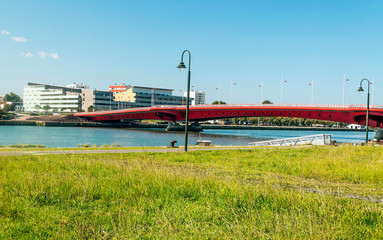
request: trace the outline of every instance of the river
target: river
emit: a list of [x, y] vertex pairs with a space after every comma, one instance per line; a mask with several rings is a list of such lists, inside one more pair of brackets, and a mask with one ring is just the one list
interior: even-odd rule
[[[75, 147], [80, 144], [94, 144], [101, 145], [105, 144], [110, 145], [114, 143], [124, 146], [164, 146], [169, 145], [170, 140], [176, 140], [178, 145], [184, 145], [184, 132], [166, 132], [165, 130], [151, 129], [132, 129], [110, 128], [61, 127], [16, 126], [0, 125], [0, 145], [25, 144], [40, 144], [49, 147]], [[365, 132], [341, 131], [305, 131], [283, 130], [242, 130], [220, 129], [208, 129], [200, 133], [189, 133], [189, 145], [194, 145], [198, 139], [210, 140], [213, 145], [231, 146], [244, 146], [251, 142], [264, 140], [294, 137], [319, 134], [331, 134], [333, 139], [339, 142], [363, 142], [365, 139]], [[370, 139], [374, 138], [375, 133], [371, 132], [369, 134]]]

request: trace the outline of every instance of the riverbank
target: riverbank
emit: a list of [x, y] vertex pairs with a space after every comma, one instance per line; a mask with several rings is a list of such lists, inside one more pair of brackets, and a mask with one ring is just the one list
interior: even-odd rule
[[383, 164], [381, 160], [383, 148], [354, 146], [322, 147], [314, 147], [278, 148], [192, 152], [160, 153], [151, 152], [131, 153], [107, 153], [48, 155], [1, 156], [0, 181], [2, 185], [0, 192], [0, 239], [32, 238], [71, 239], [85, 238], [99, 239], [103, 238], [118, 239], [150, 238], [173, 239], [224, 239], [229, 237], [235, 239], [291, 239], [295, 238], [306, 239], [383, 239], [383, 181]]

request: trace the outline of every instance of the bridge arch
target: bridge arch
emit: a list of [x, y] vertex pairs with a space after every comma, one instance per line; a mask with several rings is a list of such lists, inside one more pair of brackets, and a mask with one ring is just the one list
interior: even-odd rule
[[[337, 122], [352, 123], [366, 125], [366, 105], [323, 105], [301, 104], [243, 104], [241, 105], [202, 105], [190, 106], [189, 116], [189, 120], [194, 121], [203, 121], [217, 119], [243, 117], [285, 117], [324, 120]], [[85, 113], [76, 113], [75, 116], [84, 117], [94, 121], [118, 121], [122, 119], [135, 119], [140, 120], [148, 119], [157, 120], [180, 121], [185, 120], [185, 115], [186, 107], [183, 105], [179, 106], [156, 106], [145, 108], [137, 108], [109, 111]], [[383, 128], [383, 106], [370, 106], [370, 119], [369, 126]]]

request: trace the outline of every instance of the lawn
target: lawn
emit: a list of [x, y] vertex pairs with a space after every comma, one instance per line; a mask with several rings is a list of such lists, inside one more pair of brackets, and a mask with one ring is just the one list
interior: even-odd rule
[[375, 239], [383, 239], [383, 147], [344, 146], [336, 147], [311, 147], [299, 148], [272, 148], [262, 149], [206, 151], [166, 153], [137, 153], [12, 156], [0, 156], [0, 239], [206, 239]]

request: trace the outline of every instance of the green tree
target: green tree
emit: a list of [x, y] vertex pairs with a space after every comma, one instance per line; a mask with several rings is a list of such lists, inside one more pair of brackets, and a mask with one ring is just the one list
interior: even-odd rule
[[226, 104], [226, 102], [220, 101], [215, 101], [211, 104]]
[[295, 118], [290, 118], [288, 124], [291, 126], [298, 126], [299, 124], [299, 119]]
[[50, 108], [51, 109], [52, 108], [48, 105], [45, 105], [43, 108], [45, 110], [46, 114]]
[[90, 106], [89, 106], [87, 110], [89, 111], [87, 112], [93, 112], [94, 110], [94, 106], [92, 105]]
[[261, 103], [264, 104], [272, 104], [274, 103], [269, 100], [265, 100]]
[[278, 126], [281, 126], [282, 124], [282, 117], [277, 117], [273, 119], [273, 123]]
[[16, 94], [12, 92], [10, 93], [5, 95], [4, 97], [4, 101], [9, 102], [22, 102], [22, 101], [21, 97]]
[[291, 118], [286, 117], [282, 117], [281, 120], [281, 125], [284, 126], [289, 126], [290, 124], [290, 122]]
[[313, 122], [313, 120], [309, 119], [305, 119], [303, 124], [306, 126], [311, 126]]
[[11, 111], [15, 111], [15, 104], [13, 103], [11, 104], [6, 104], [4, 107], [4, 111], [7, 112]]
[[35, 105], [34, 107], [36, 110], [37, 111], [41, 109], [41, 106], [39, 105]]

